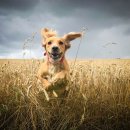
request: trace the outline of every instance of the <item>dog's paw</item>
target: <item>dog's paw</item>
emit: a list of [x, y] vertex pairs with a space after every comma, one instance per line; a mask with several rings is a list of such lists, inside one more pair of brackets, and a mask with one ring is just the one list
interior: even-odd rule
[[52, 84], [48, 82], [42, 86], [44, 86], [44, 89], [48, 90], [48, 89]]

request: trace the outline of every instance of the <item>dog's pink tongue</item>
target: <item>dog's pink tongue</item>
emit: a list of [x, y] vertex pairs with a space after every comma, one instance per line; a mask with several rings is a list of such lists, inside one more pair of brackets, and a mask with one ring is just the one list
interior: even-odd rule
[[54, 56], [57, 56], [57, 53], [53, 53]]
[[52, 55], [56, 56], [57, 54], [58, 56], [58, 52], [52, 52]]

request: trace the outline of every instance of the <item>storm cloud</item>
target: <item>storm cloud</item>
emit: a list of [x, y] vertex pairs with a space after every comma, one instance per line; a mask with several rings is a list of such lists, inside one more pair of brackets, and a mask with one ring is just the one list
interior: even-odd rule
[[[110, 1], [104, 0], [66, 0], [1, 0], [0, 3], [0, 58], [22, 58], [23, 47], [26, 42], [29, 45], [24, 49], [27, 53], [27, 57], [34, 58], [39, 58], [43, 57], [43, 52], [44, 50], [41, 46], [40, 29], [46, 27], [56, 29], [59, 33], [60, 37], [66, 33], [74, 31], [81, 31], [82, 27], [87, 27], [88, 29], [84, 37], [83, 37], [78, 56], [80, 58], [130, 58], [130, 0], [108, 0]], [[68, 51], [67, 56], [70, 58], [74, 58], [77, 50], [78, 45], [80, 40], [78, 39], [72, 42], [72, 48]], [[31, 55], [28, 53], [31, 49]], [[117, 44], [111, 44], [115, 42]], [[33, 37], [34, 33], [36, 35]]]

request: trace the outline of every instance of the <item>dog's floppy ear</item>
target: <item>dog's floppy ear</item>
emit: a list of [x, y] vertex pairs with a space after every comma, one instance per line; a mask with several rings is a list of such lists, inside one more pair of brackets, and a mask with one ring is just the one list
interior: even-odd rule
[[82, 33], [79, 33], [71, 32], [63, 36], [64, 40], [66, 41], [66, 45], [67, 49], [70, 48], [71, 44], [70, 46], [70, 41], [71, 41], [82, 36]]
[[45, 42], [47, 38], [52, 37], [57, 35], [56, 31], [55, 31], [51, 29], [43, 28], [45, 29], [41, 29], [41, 35], [43, 39], [43, 41], [42, 45], [45, 46], [46, 42]]

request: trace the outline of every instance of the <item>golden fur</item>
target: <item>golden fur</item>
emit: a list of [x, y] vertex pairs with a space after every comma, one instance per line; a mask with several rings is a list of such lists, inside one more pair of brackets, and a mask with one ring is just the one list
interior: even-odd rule
[[[42, 42], [42, 44], [46, 51], [46, 55], [47, 57], [45, 61], [45, 62], [42, 63], [40, 67], [37, 75], [39, 80], [40, 80], [44, 88], [48, 91], [53, 91], [54, 89], [58, 95], [59, 96], [63, 94], [66, 89], [66, 85], [63, 86], [61, 85], [58, 86], [59, 82], [62, 84], [64, 83], [60, 81], [63, 81], [69, 77], [69, 66], [65, 57], [65, 53], [68, 48], [70, 48], [70, 41], [71, 41], [79, 37], [81, 37], [82, 34], [80, 33], [74, 33], [76, 32], [69, 33], [65, 35], [62, 37], [58, 37], [56, 32], [52, 30], [46, 28], [41, 30]], [[54, 49], [57, 49], [57, 51], [54, 51]]]

